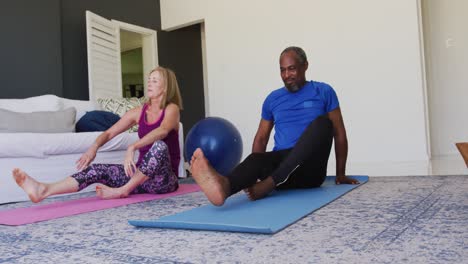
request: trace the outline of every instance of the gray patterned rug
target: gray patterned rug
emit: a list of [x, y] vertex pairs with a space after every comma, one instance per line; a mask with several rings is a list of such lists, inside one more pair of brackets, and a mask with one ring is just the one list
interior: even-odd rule
[[[151, 219], [201, 206], [208, 203], [202, 193], [194, 193], [162, 200], [157, 200], [17, 227], [0, 226], [0, 262], [7, 263], [468, 263], [468, 176], [424, 176], [420, 177], [374, 177], [367, 183], [274, 235], [262, 235], [220, 232], [150, 229], [135, 228], [127, 224], [127, 219]], [[77, 195], [47, 199], [43, 203], [89, 196], [93, 193], [83, 193]], [[0, 210], [27, 206], [28, 202], [0, 205]]]

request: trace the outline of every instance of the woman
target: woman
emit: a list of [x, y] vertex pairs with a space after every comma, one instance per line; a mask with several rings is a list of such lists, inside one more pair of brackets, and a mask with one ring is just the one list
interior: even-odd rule
[[[177, 173], [180, 160], [180, 153], [178, 135], [180, 112], [182, 108], [182, 102], [176, 77], [173, 71], [162, 67], [158, 67], [149, 74], [147, 94], [148, 101], [142, 106], [130, 110], [115, 124], [99, 136], [94, 143], [80, 158], [76, 163], [79, 172], [58, 182], [50, 184], [37, 181], [24, 172], [17, 168], [13, 170], [13, 177], [18, 185], [27, 193], [31, 201], [37, 203], [51, 195], [57, 194], [77, 192], [94, 183], [102, 183], [96, 187], [96, 194], [103, 199], [110, 199], [126, 197], [131, 194], [140, 193], [166, 193], [175, 191], [178, 187]], [[115, 136], [127, 130], [135, 124], [139, 124], [138, 134], [140, 139], [128, 147], [123, 165], [119, 164], [94, 164], [90, 165], [96, 156], [98, 149]], [[134, 163], [134, 152], [139, 149], [139, 156], [138, 161]]]

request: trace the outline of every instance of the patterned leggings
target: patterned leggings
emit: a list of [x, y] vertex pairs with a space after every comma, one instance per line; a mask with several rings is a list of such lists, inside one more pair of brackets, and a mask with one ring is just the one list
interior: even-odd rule
[[[148, 177], [148, 179], [132, 191], [131, 194], [144, 193], [159, 194], [172, 192], [178, 189], [178, 178], [172, 170], [171, 162], [167, 145], [162, 141], [157, 140], [145, 155], [141, 163], [137, 166], [138, 170]], [[79, 183], [79, 191], [94, 183], [100, 183], [113, 188], [117, 188], [126, 184], [131, 178], [125, 174], [124, 166], [120, 164], [92, 164], [82, 171], [71, 176], [73, 178]]]

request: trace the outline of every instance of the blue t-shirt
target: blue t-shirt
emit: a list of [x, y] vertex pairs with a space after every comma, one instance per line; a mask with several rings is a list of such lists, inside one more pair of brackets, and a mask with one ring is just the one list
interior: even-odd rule
[[319, 116], [327, 113], [339, 107], [339, 102], [336, 93], [330, 85], [321, 82], [309, 81], [298, 91], [294, 93], [289, 92], [285, 87], [275, 90], [268, 95], [263, 104], [262, 111], [262, 119], [274, 122], [275, 130], [275, 134], [274, 138], [275, 142], [274, 150], [280, 150], [294, 147], [296, 142], [302, 134], [306, 127]]

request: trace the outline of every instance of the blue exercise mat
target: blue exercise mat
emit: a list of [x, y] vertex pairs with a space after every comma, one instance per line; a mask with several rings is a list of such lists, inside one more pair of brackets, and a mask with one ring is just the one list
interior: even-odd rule
[[320, 188], [288, 190], [282, 191], [276, 191], [267, 197], [253, 202], [249, 200], [246, 195], [239, 195], [229, 198], [223, 206], [219, 207], [208, 205], [199, 207], [172, 215], [165, 216], [155, 220], [130, 220], [129, 224], [139, 227], [146, 227], [180, 229], [205, 230], [237, 232], [256, 233], [273, 234], [281, 230], [314, 211], [326, 205], [341, 196], [368, 181], [368, 176], [351, 176], [360, 181], [360, 185], [353, 185], [343, 184], [337, 185], [334, 183], [335, 177], [329, 176]]

